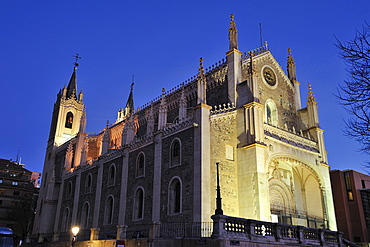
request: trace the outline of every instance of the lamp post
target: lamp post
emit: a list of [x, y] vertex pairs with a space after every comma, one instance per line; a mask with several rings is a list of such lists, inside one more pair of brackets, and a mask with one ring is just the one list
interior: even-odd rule
[[73, 235], [72, 242], [72, 247], [74, 247], [75, 243], [77, 239], [77, 235], [79, 232], [80, 228], [77, 226], [73, 226], [71, 230]]
[[219, 162], [216, 162], [216, 166], [217, 172], [216, 176], [217, 180], [217, 187], [216, 192], [217, 190], [216, 206], [215, 215], [223, 215], [222, 205], [222, 201], [220, 189], [219, 176]]

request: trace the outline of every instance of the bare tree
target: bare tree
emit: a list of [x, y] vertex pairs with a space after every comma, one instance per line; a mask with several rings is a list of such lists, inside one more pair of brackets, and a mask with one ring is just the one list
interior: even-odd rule
[[347, 42], [342, 42], [337, 39], [336, 45], [339, 49], [339, 56], [344, 59], [347, 67], [347, 71], [348, 79], [344, 81], [344, 85], [340, 85], [338, 91], [338, 97], [341, 103], [351, 115], [351, 116], [346, 122], [345, 134], [353, 138], [361, 144], [361, 150], [363, 153], [370, 154], [370, 25], [366, 23], [363, 27], [361, 31], [357, 30], [354, 38]]

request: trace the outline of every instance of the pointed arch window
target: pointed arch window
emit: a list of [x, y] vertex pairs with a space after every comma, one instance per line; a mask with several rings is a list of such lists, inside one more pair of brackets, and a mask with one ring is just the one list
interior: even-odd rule
[[67, 128], [72, 129], [73, 121], [73, 117], [74, 117], [72, 112], [68, 112], [66, 116], [65, 128]]
[[84, 229], [88, 228], [90, 227], [89, 220], [90, 206], [88, 202], [84, 202], [86, 203], [83, 205], [81, 216], [81, 228]]
[[107, 198], [105, 208], [105, 215], [104, 220], [105, 218], [105, 224], [112, 224], [113, 220], [114, 206], [114, 199], [112, 195], [111, 195]]
[[108, 186], [113, 186], [115, 185], [116, 173], [116, 167], [114, 163], [110, 165], [108, 172]]
[[266, 120], [265, 118], [266, 123], [270, 125], [277, 126], [278, 124], [278, 118], [277, 109], [276, 105], [273, 100], [269, 99], [266, 102], [265, 106], [265, 110]]
[[169, 214], [176, 214], [181, 213], [182, 209], [182, 191], [181, 180], [178, 178], [173, 178], [170, 183], [169, 185], [168, 194], [168, 202]]
[[180, 139], [176, 138], [172, 141], [170, 151], [170, 165], [171, 167], [181, 165], [181, 144]]
[[68, 182], [67, 193], [67, 199], [71, 199], [72, 195], [72, 188], [73, 186], [71, 181]]
[[65, 232], [69, 231], [70, 227], [70, 210], [67, 206], [67, 208], [65, 208], [63, 215], [61, 228], [61, 232]]
[[85, 193], [91, 193], [92, 183], [92, 174], [90, 173], [86, 176], [85, 187]]
[[139, 177], [144, 177], [145, 171], [145, 154], [142, 152], [141, 151], [137, 157], [136, 164], [136, 175], [137, 179]]
[[134, 201], [133, 219], [136, 220], [138, 220], [143, 219], [144, 205], [144, 191], [142, 188], [138, 188], [136, 191]]

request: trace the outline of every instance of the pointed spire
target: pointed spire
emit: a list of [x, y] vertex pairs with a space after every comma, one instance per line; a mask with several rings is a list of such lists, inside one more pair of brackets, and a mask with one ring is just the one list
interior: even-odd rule
[[106, 126], [102, 140], [102, 149], [101, 154], [103, 155], [107, 153], [109, 149], [110, 135], [109, 126], [109, 122], [108, 120]]
[[133, 93], [134, 83], [133, 81], [130, 87], [130, 92], [125, 108], [125, 115], [128, 116], [126, 115], [131, 115], [134, 111], [134, 104]]
[[155, 121], [154, 117], [153, 108], [154, 106], [152, 102], [148, 115], [147, 120], [147, 133], [153, 133], [154, 131]]
[[162, 88], [162, 92], [161, 101], [159, 108], [158, 123], [158, 130], [163, 129], [167, 124], [167, 106], [165, 96], [165, 88]]
[[76, 73], [77, 67], [80, 65], [77, 62], [78, 58], [79, 60], [80, 58], [77, 53], [74, 57], [76, 58], [76, 61], [74, 63], [74, 67], [73, 72], [68, 85], [67, 88], [66, 97], [67, 99], [73, 97], [71, 98], [77, 99], [76, 95], [77, 89], [77, 84]]
[[79, 133], [85, 133], [86, 129], [86, 107], [84, 107], [83, 110], [82, 115], [80, 121]]
[[296, 77], [296, 68], [295, 63], [293, 57], [291, 53], [291, 49], [289, 47], [288, 49], [288, 57], [287, 66], [288, 78], [293, 82], [295, 82], [297, 80]]
[[307, 103], [312, 103], [316, 104], [317, 103], [314, 96], [312, 89], [312, 87], [310, 83], [308, 83], [308, 96]]
[[234, 49], [238, 49], [238, 36], [236, 24], [234, 18], [234, 14], [231, 14], [230, 17], [231, 18], [230, 22], [229, 31], [228, 29], [229, 35], [229, 50], [232, 51]]
[[179, 103], [179, 121], [181, 124], [184, 120], [185, 122], [186, 116], [186, 105], [187, 107], [186, 101], [184, 85], [182, 87], [181, 95]]
[[73, 146], [72, 142], [69, 142], [69, 143], [66, 153], [65, 163], [65, 167], [66, 169], [73, 168], [73, 164], [72, 163], [74, 151], [73, 150]]
[[203, 63], [203, 59], [201, 56], [200, 61], [200, 65], [198, 70], [198, 74], [197, 78], [198, 82], [198, 99], [197, 103], [200, 104], [206, 104], [206, 78], [204, 72]]

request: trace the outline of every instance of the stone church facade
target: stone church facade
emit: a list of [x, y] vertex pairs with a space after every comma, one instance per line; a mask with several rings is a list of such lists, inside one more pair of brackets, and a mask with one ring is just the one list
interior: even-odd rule
[[77, 62], [68, 86], [59, 91], [54, 108], [44, 166], [42, 182], [33, 233], [55, 241], [68, 237], [72, 226], [79, 225], [87, 240], [91, 229], [99, 229], [99, 238], [120, 238], [119, 233], [123, 228], [129, 237], [135, 234], [148, 235], [150, 225], [183, 222], [210, 222], [216, 208], [216, 164], [218, 162], [223, 214], [235, 217], [336, 230], [336, 225], [323, 132], [319, 125], [318, 108], [310, 84], [306, 107], [301, 107], [300, 85], [296, 77], [296, 69], [292, 54], [288, 49], [287, 73], [282, 69], [266, 45], [246, 53], [239, 51], [236, 25], [232, 15], [229, 30], [229, 50], [223, 60], [206, 69], [201, 58], [197, 75], [168, 91], [162, 90], [161, 96], [134, 111], [132, 87], [126, 106], [118, 111], [117, 121], [97, 134], [86, 134], [86, 116], [82, 93], [77, 94], [76, 74]]

